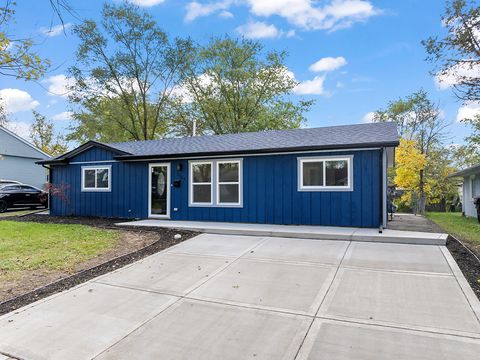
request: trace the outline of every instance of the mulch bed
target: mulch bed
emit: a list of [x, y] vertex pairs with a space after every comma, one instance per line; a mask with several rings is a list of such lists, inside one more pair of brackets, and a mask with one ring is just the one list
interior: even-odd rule
[[[66, 290], [99, 276], [115, 270], [129, 264], [193, 237], [200, 233], [190, 231], [151, 227], [146, 227], [128, 226], [128, 228], [120, 227], [113, 225], [116, 223], [126, 221], [123, 219], [114, 219], [82, 217], [66, 217], [39, 215], [34, 214], [21, 217], [17, 217], [0, 220], [7, 220], [49, 223], [72, 224], [80, 224], [92, 226], [105, 229], [110, 229], [141, 232], [159, 239], [151, 244], [130, 253], [119, 256], [107, 261], [53, 282], [29, 292], [12, 298], [0, 303], [0, 315], [13, 311], [31, 303], [56, 293]], [[180, 234], [182, 238], [178, 239], [173, 238], [175, 234]]]
[[479, 262], [480, 257], [473, 249], [465, 248], [469, 245], [462, 245], [459, 240], [451, 236], [449, 236], [447, 240], [447, 248], [457, 263], [463, 274], [473, 290], [479, 300], [480, 300], [480, 260]]

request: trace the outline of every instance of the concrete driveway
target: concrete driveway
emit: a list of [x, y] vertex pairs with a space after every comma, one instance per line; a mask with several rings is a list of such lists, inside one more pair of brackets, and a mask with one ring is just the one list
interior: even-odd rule
[[430, 245], [415, 245], [204, 234], [141, 261], [67, 291], [43, 300], [0, 318], [0, 355], [17, 359], [223, 359], [366, 359], [475, 359], [480, 353], [480, 305], [445, 247]]

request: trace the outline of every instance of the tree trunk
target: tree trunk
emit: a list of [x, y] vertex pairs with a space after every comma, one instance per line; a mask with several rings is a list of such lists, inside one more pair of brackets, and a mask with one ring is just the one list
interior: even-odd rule
[[424, 169], [420, 170], [419, 192], [419, 211], [418, 211], [421, 215], [425, 215], [426, 201], [426, 197], [424, 187]]

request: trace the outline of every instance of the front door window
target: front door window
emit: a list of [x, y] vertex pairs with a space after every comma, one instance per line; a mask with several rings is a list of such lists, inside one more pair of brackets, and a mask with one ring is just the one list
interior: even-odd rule
[[151, 187], [151, 195], [150, 199], [151, 203], [151, 208], [150, 215], [157, 216], [168, 216], [169, 214], [168, 208], [169, 204], [169, 180], [168, 182], [169, 174], [169, 165], [151, 165], [151, 177], [150, 181]]

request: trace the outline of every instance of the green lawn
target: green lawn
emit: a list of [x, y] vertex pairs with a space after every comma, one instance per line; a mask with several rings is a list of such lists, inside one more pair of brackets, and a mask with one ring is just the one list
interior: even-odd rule
[[476, 218], [470, 218], [462, 217], [461, 213], [452, 213], [428, 212], [427, 217], [439, 225], [443, 230], [464, 241], [468, 242], [477, 248], [480, 247], [480, 224]]
[[24, 271], [35, 270], [63, 270], [70, 271], [79, 263], [94, 257], [115, 246], [120, 235], [118, 231], [104, 230], [82, 225], [46, 224], [42, 223], [5, 221], [0, 221], [0, 285], [5, 280], [18, 278]]

